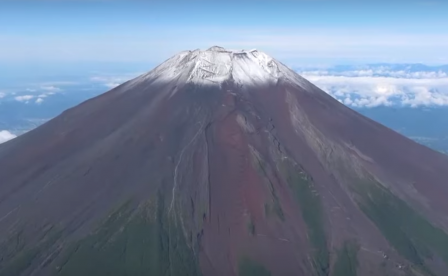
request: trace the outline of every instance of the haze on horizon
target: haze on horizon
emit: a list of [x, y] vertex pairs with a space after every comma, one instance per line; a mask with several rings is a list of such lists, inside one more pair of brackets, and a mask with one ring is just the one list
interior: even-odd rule
[[198, 48], [205, 49], [214, 45], [239, 49], [257, 48], [292, 66], [389, 62], [394, 63], [414, 63], [439, 64], [448, 63], [448, 19], [444, 11], [448, 10], [448, 2], [439, 0], [383, 1], [339, 1], [323, 0], [237, 1], [233, 0], [219, 3], [206, 1], [122, 1], [118, 0], [102, 1], [98, 0], [62, 1], [19, 1], [0, 1], [0, 63], [4, 66], [22, 66], [28, 64], [109, 63], [134, 63], [141, 62], [156, 65], [179, 51]]

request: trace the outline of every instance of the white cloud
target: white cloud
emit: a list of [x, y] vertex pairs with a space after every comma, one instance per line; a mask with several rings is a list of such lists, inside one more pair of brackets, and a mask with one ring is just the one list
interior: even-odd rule
[[[16, 101], [28, 103], [31, 100], [35, 98], [43, 98], [40, 100], [36, 99], [36, 103], [41, 103], [43, 99], [47, 97], [55, 94], [63, 90], [52, 83], [38, 83], [34, 84], [27, 84], [30, 85], [28, 88], [22, 87], [24, 88], [15, 88], [16, 91], [9, 89], [9, 91], [4, 90], [0, 91], [0, 99], [7, 97], [10, 97], [16, 100]], [[61, 85], [68, 85], [73, 84], [72, 82], [60, 82]], [[26, 90], [27, 94], [23, 95]]]
[[37, 97], [40, 98], [45, 98], [52, 95], [56, 94], [56, 92], [54, 91], [50, 91], [48, 92], [44, 92], [38, 95]]
[[46, 94], [42, 94], [37, 97], [33, 95], [27, 95], [17, 96], [14, 98], [15, 100], [20, 102], [29, 103], [30, 101], [31, 100], [36, 98], [37, 99], [33, 102], [40, 105], [44, 100], [44, 98], [48, 96], [48, 94], [52, 94], [50, 93], [46, 93]]
[[[404, 105], [413, 107], [420, 106], [429, 106], [433, 105], [442, 106], [448, 106], [448, 77], [444, 77], [436, 72], [426, 74], [426, 76], [433, 76], [433, 78], [422, 78], [423, 74], [419, 74], [416, 78], [392, 77], [383, 77], [361, 76], [363, 72], [352, 72], [357, 77], [347, 76], [336, 76], [325, 73], [321, 75], [317, 72], [300, 74], [320, 88], [347, 105], [355, 107], [366, 107], [398, 105]], [[408, 74], [407, 77], [413, 76]]]
[[111, 76], [96, 76], [90, 78], [91, 81], [100, 83], [104, 86], [111, 89], [117, 86], [126, 81], [128, 80], [126, 79], [121, 77]]
[[104, 83], [105, 86], [109, 88], [114, 88], [120, 85], [122, 83], [117, 83], [112, 82], [108, 83]]
[[129, 74], [117, 75], [109, 75], [95, 76], [90, 78], [91, 81], [100, 83], [104, 86], [111, 89], [116, 87], [125, 82], [142, 74], [143, 73], [127, 73]]
[[23, 102], [27, 102], [35, 97], [32, 95], [23, 95], [21, 96], [16, 96], [14, 99], [17, 101]]
[[43, 90], [53, 92], [61, 91], [61, 89], [57, 87], [50, 85], [48, 86], [41, 86], [40, 89]]
[[49, 87], [66, 86], [70, 86], [74, 85], [79, 84], [79, 82], [71, 81], [52, 81], [50, 82], [45, 82], [37, 84], [35, 85], [39, 85], [41, 87]]
[[0, 133], [0, 143], [3, 143], [16, 137], [17, 137], [17, 136], [6, 130], [1, 130]]
[[386, 67], [380, 67], [373, 69], [354, 70], [348, 71], [339, 71], [337, 72], [325, 70], [305, 71], [304, 70], [303, 74], [320, 76], [335, 76], [358, 77], [377, 77], [381, 76], [386, 77], [416, 79], [425, 79], [444, 78], [448, 78], [448, 73], [441, 71], [423, 71], [411, 72], [404, 70], [391, 70]]

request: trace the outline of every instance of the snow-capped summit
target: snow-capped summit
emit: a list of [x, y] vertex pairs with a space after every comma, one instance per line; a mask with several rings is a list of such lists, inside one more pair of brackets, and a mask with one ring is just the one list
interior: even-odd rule
[[205, 50], [199, 50], [199, 49], [180, 52], [164, 62], [153, 70], [141, 76], [134, 80], [136, 84], [147, 80], [156, 81], [166, 81], [170, 82], [174, 81], [207, 85], [220, 85], [223, 81], [232, 80], [239, 85], [258, 85], [268, 83], [274, 83], [281, 79], [301, 86], [305, 83], [303, 78], [280, 62], [274, 59], [265, 53], [256, 49], [248, 50], [230, 50], [216, 45]]

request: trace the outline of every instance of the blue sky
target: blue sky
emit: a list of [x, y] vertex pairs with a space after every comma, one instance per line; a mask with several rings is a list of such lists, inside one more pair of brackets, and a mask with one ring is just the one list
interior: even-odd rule
[[18, 64], [38, 64], [99, 63], [108, 64], [135, 63], [156, 65], [177, 52], [188, 49], [205, 48], [216, 45], [232, 48], [257, 48], [290, 65], [387, 62], [395, 63], [406, 62], [433, 64], [448, 64], [448, 18], [446, 14], [448, 4], [446, 0], [373, 1], [315, 0], [295, 0], [259, 1], [249, 0], [231, 1], [121, 1], [117, 0], [43, 1], [0, 0], [0, 64], [9, 68]]

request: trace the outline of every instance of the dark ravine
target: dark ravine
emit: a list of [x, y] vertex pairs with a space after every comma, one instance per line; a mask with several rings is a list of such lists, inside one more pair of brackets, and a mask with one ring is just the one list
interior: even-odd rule
[[443, 155], [418, 144], [344, 106], [279, 62], [258, 51], [231, 52], [218, 46], [205, 51], [187, 51], [173, 57], [150, 72], [68, 110], [33, 131], [0, 145], [0, 276], [157, 275], [165, 276], [190, 275], [215, 276], [290, 276], [445, 276], [448, 269], [448, 159]]

